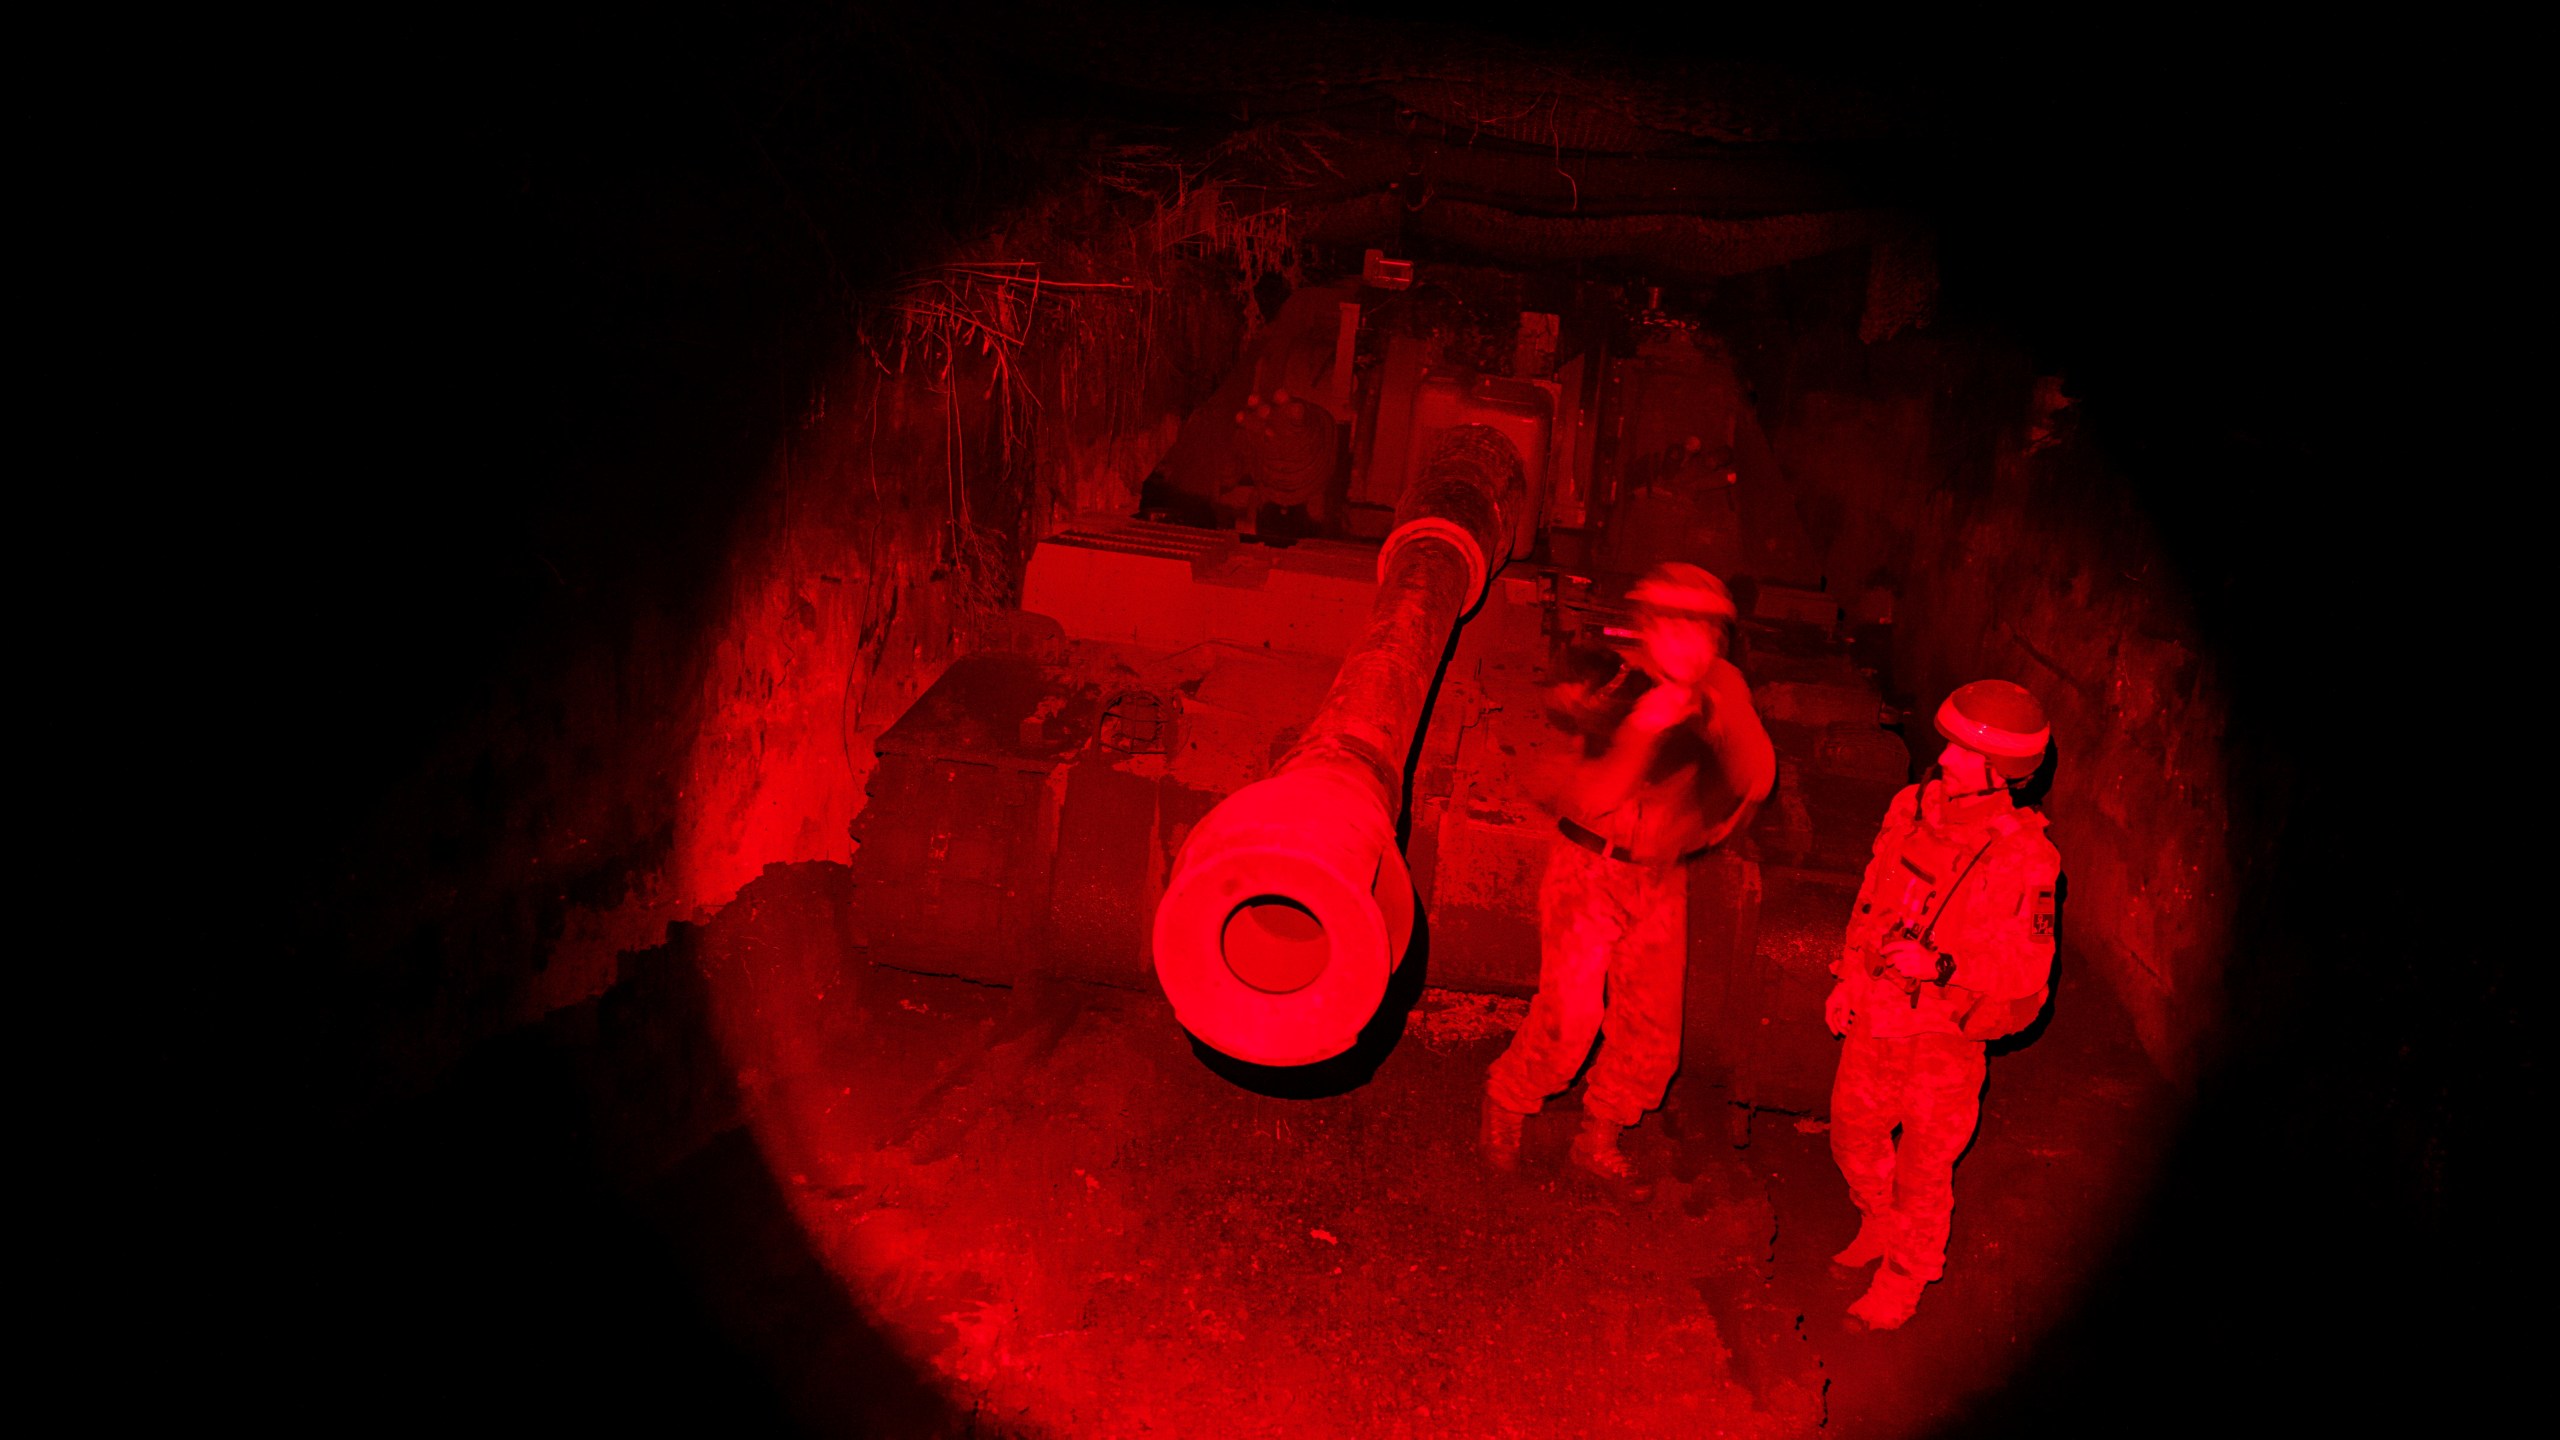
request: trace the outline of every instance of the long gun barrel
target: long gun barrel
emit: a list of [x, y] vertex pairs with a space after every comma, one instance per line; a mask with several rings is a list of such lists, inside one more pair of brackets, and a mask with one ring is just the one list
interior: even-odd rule
[[1379, 587], [1364, 633], [1347, 655], [1312, 722], [1268, 777], [1233, 793], [1199, 822], [1177, 856], [1153, 925], [1154, 963], [1177, 1018], [1195, 1037], [1236, 1058], [1269, 1065], [1306, 1065], [1344, 1052], [1375, 1013], [1410, 941], [1415, 909], [1413, 885], [1394, 841], [1408, 759], [1422, 727], [1433, 680], [1456, 626], [1481, 601], [1507, 553], [1524, 487], [1521, 458], [1511, 441], [1490, 427], [1469, 425], [1445, 431], [1406, 494], [1380, 556]]

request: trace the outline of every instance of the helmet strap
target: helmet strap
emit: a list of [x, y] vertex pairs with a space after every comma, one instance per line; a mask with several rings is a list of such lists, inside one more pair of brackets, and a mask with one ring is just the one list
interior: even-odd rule
[[1986, 773], [1992, 782], [1989, 789], [1958, 791], [1948, 788], [1943, 765], [1932, 765], [1931, 775], [1939, 784], [1939, 804], [1952, 820], [1964, 821], [1985, 810], [2006, 810], [2014, 800], [2014, 783], [1986, 765]]

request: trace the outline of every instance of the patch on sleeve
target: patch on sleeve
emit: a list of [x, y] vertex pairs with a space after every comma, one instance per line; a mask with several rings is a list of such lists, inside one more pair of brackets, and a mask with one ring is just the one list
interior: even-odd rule
[[2032, 912], [2032, 927], [2034, 937], [2040, 941], [2049, 941], [2054, 938], [2056, 917], [2055, 888], [2048, 886], [2039, 888], [2035, 893]]

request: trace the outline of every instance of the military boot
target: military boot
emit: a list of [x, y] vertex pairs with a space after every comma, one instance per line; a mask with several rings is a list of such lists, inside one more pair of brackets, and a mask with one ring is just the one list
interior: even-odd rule
[[1612, 1191], [1630, 1200], [1641, 1201], [1650, 1198], [1651, 1187], [1641, 1181], [1638, 1170], [1619, 1148], [1620, 1126], [1596, 1116], [1587, 1116], [1570, 1149], [1570, 1160], [1574, 1166], [1602, 1182]]
[[1889, 1215], [1882, 1213], [1862, 1214], [1859, 1230], [1849, 1245], [1831, 1257], [1831, 1264], [1850, 1269], [1861, 1268], [1885, 1256], [1888, 1244]]
[[1871, 1330], [1884, 1331], [1898, 1328], [1915, 1314], [1917, 1302], [1928, 1281], [1909, 1274], [1889, 1262], [1880, 1267], [1868, 1291], [1848, 1308], [1849, 1317]]
[[1499, 1104], [1488, 1095], [1483, 1098], [1479, 1138], [1479, 1148], [1487, 1164], [1499, 1172], [1512, 1173], [1518, 1169], [1524, 1122], [1526, 1117]]

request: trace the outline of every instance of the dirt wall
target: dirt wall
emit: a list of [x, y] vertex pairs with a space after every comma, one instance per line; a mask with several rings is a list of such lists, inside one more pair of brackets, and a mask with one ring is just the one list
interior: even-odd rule
[[2059, 755], [2043, 803], [2066, 866], [2061, 963], [2085, 963], [2104, 976], [2133, 1018], [2151, 1060], [2170, 1078], [2191, 1082], [2211, 1055], [2235, 907], [2223, 741], [2227, 700], [2222, 677], [2200, 636], [2184, 579], [2168, 561], [2127, 475], [2088, 438], [2060, 377], [2039, 376], [2013, 344], [1953, 329], [1866, 348], [1836, 332], [1814, 332], [1767, 365], [1773, 443], [1826, 552], [1827, 579], [1854, 616], [1895, 620], [1892, 686], [1915, 707], [1907, 720], [1917, 750], [1934, 748], [1930, 717], [1949, 690], [1974, 678], [2007, 677], [2033, 689], [2051, 713]]
[[869, 744], [957, 654], [1001, 640], [1030, 543], [1082, 509], [1129, 509], [1199, 384], [1230, 364], [1240, 332], [1234, 298], [1214, 266], [1179, 260], [1129, 289], [1046, 295], [1020, 346], [994, 351], [878, 323], [845, 331], [845, 342], [758, 467], [738, 475], [696, 474], [689, 484], [729, 498], [725, 521], [691, 538], [702, 554], [696, 587], [638, 588], [621, 611], [598, 604], [538, 624], [487, 686], [487, 709], [463, 721], [373, 813], [344, 879], [340, 999], [354, 1033], [372, 1038], [381, 1079], [394, 1090], [424, 1083], [476, 1041], [603, 993], [627, 953], [662, 943], [669, 922], [701, 920], [770, 864], [850, 859], [850, 826], [874, 763]]

